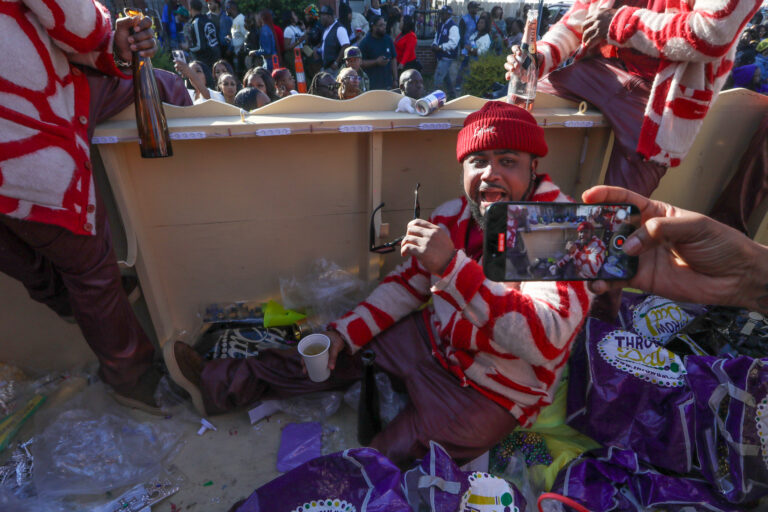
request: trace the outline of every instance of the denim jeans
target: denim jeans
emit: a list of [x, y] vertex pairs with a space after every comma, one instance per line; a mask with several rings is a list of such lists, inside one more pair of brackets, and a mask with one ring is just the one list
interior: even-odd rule
[[454, 59], [444, 58], [440, 58], [437, 63], [434, 76], [434, 84], [435, 88], [440, 88], [444, 85], [446, 86], [442, 89], [450, 100], [455, 96], [455, 83], [458, 70], [458, 61]]

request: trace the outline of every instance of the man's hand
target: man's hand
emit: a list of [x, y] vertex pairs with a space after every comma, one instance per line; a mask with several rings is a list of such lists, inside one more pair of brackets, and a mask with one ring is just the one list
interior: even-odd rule
[[388, 64], [390, 59], [383, 55], [376, 58], [376, 65], [379, 66], [384, 66]]
[[432, 52], [436, 53], [441, 50], [440, 49], [438, 45], [434, 44], [432, 44], [430, 48], [431, 48]]
[[[512, 73], [517, 71], [524, 59], [522, 49], [517, 44], [511, 47], [511, 53], [507, 55], [506, 61], [504, 65], [506, 72], [505, 77], [508, 82], [512, 78]], [[536, 53], [536, 58], [539, 69], [543, 63], [543, 57], [541, 53]]]
[[610, 25], [616, 13], [617, 9], [607, 9], [588, 15], [583, 26], [582, 45], [588, 49], [590, 49], [608, 38]]
[[[152, 20], [148, 17], [133, 16], [118, 19], [115, 23], [114, 48], [113, 49], [118, 58], [126, 62], [132, 62], [132, 58], [133, 52], [139, 52], [140, 56], [145, 57], [153, 57], [157, 49], [155, 37], [152, 28]], [[132, 34], [131, 32], [132, 27], [134, 29]]]
[[593, 281], [589, 287], [598, 294], [628, 285], [675, 300], [748, 307], [765, 311], [768, 307], [767, 279], [765, 267], [768, 250], [752, 241], [738, 231], [701, 214], [674, 207], [665, 203], [648, 199], [633, 192], [618, 187], [598, 186], [583, 192], [583, 200], [588, 203], [629, 203], [638, 206], [641, 214], [642, 226], [628, 238], [623, 248], [626, 254], [640, 256], [637, 275], [627, 282]]
[[[337, 358], [340, 352], [347, 349], [347, 345], [339, 333], [335, 331], [326, 331], [321, 333], [329, 337], [330, 341], [329, 353], [328, 368], [332, 372], [335, 368]], [[302, 357], [302, 373], [307, 374], [305, 363]]]
[[407, 233], [401, 244], [401, 255], [405, 257], [414, 256], [426, 270], [433, 274], [441, 275], [452, 259], [455, 252], [455, 247], [447, 232], [436, 225], [421, 219], [414, 219], [408, 224]]

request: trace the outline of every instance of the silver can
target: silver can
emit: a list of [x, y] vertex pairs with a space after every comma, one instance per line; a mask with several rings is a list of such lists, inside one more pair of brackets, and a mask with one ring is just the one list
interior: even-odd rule
[[422, 116], [426, 116], [434, 112], [444, 105], [446, 101], [446, 94], [440, 90], [435, 90], [430, 94], [416, 101], [415, 108], [418, 114]]

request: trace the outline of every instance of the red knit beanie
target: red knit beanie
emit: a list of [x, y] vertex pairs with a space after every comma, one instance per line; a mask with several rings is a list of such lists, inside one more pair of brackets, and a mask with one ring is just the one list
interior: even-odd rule
[[543, 130], [530, 113], [519, 107], [499, 101], [487, 101], [479, 111], [473, 113], [466, 117], [463, 128], [459, 133], [457, 143], [457, 158], [460, 163], [470, 154], [481, 151], [506, 149], [525, 152], [541, 157], [545, 156], [548, 151]]

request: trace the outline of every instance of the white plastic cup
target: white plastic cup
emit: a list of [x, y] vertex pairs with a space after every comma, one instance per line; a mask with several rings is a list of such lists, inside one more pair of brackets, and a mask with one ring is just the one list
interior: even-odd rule
[[322, 382], [328, 379], [331, 373], [328, 367], [330, 342], [330, 338], [323, 334], [312, 334], [302, 339], [298, 345], [298, 350], [304, 361], [308, 374], [310, 380], [314, 382]]

